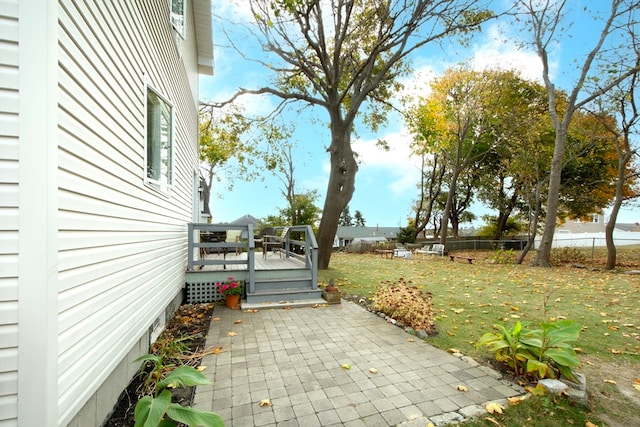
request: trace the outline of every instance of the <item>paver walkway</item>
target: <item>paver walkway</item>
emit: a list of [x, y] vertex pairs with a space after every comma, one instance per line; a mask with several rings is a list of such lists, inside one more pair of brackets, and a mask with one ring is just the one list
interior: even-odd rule
[[[204, 373], [214, 384], [196, 388], [194, 407], [219, 413], [227, 426], [368, 426], [392, 426], [401, 423], [410, 424], [412, 420], [429, 420], [436, 425], [478, 413], [486, 402], [522, 394], [522, 389], [501, 378], [498, 372], [479, 365], [469, 358], [459, 358], [425, 343], [359, 306], [343, 300], [342, 304], [316, 308], [264, 309], [252, 313], [215, 306], [206, 346], [223, 346], [220, 354], [203, 357]], [[270, 398], [271, 405], [260, 406], [259, 401]], [[458, 385], [467, 386], [468, 392], [457, 391]], [[350, 369], [341, 368], [342, 364], [351, 365]], [[374, 367], [378, 373], [369, 372]]]

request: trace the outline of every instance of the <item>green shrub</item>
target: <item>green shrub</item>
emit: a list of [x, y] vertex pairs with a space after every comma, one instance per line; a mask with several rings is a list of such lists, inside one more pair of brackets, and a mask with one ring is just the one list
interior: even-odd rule
[[555, 265], [564, 264], [582, 263], [586, 263], [588, 260], [587, 256], [580, 249], [573, 247], [563, 247], [561, 248], [556, 248], [552, 249], [550, 257], [551, 263]]
[[500, 249], [493, 252], [488, 258], [488, 262], [495, 264], [511, 264], [515, 262], [515, 256], [512, 249], [504, 250], [505, 249]]
[[424, 330], [430, 334], [435, 333], [433, 306], [431, 301], [432, 297], [430, 292], [424, 293], [415, 286], [408, 286], [404, 279], [399, 279], [398, 283], [387, 282], [377, 291], [372, 299], [372, 304], [371, 308], [376, 311], [384, 313], [393, 318], [416, 330]]
[[576, 381], [575, 374], [572, 369], [579, 366], [579, 360], [571, 344], [578, 339], [581, 326], [567, 319], [554, 322], [541, 322], [539, 328], [527, 329], [529, 325], [518, 321], [510, 330], [501, 325], [495, 325], [499, 333], [485, 333], [477, 343], [477, 347], [485, 347], [491, 352], [495, 353], [495, 360], [506, 365], [517, 375], [534, 380], [546, 378], [557, 378], [562, 375], [572, 381]]

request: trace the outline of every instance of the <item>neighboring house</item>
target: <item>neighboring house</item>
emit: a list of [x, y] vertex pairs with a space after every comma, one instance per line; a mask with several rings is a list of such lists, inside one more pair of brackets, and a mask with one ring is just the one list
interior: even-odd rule
[[343, 226], [339, 226], [334, 239], [334, 247], [342, 248], [347, 246], [356, 239], [363, 241], [374, 242], [395, 241], [400, 230], [400, 227], [373, 227], [361, 226], [355, 227]]
[[99, 426], [108, 415], [120, 394], [140, 366], [131, 362], [146, 351], [181, 300], [187, 262], [187, 223], [199, 220], [198, 169], [198, 74], [212, 74], [211, 0], [146, 0], [104, 1], [0, 0], [0, 327], [0, 425], [26, 427]]

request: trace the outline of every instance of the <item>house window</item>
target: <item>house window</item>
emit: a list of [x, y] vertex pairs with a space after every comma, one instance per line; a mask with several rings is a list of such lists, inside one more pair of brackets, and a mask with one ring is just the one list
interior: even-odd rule
[[170, 19], [172, 25], [177, 32], [184, 38], [184, 22], [185, 0], [169, 0], [171, 8]]
[[151, 88], [147, 87], [146, 130], [146, 163], [145, 180], [165, 191], [172, 185], [173, 177], [173, 127], [172, 106], [165, 100], [155, 92]]
[[600, 217], [599, 214], [593, 214], [592, 218], [592, 222], [595, 223], [599, 223], [600, 221], [599, 222]]

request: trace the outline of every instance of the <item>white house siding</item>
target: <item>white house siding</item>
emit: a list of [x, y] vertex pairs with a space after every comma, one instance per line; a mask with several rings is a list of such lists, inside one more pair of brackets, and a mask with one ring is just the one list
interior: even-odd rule
[[19, 157], [18, 144], [18, 40], [18, 11], [17, 0], [9, 1], [1, 0], [0, 5], [0, 100], [0, 175], [0, 360], [0, 426], [17, 426], [18, 367], [17, 363], [18, 347], [18, 183], [19, 179], [18, 168]]
[[[59, 95], [60, 115], [59, 138], [59, 264], [58, 385], [59, 425], [65, 425], [105, 379], [182, 288], [186, 263], [186, 225], [192, 218], [193, 171], [197, 161], [197, 101], [189, 84], [189, 72], [197, 67], [194, 42], [177, 43], [169, 19], [169, 2], [165, 0], [140, 0], [133, 2], [109, 2], [61, 1], [59, 17]], [[174, 106], [174, 185], [169, 194], [165, 194], [143, 184], [145, 139], [144, 124], [146, 103], [145, 80]], [[194, 27], [187, 21], [187, 37]]]
[[[193, 176], [197, 163], [197, 86], [198, 59], [190, 0], [186, 2], [186, 40], [177, 37], [169, 22], [169, 0], [104, 1], [64, 0], [0, 0], [0, 125], [0, 261], [0, 426], [66, 426], [101, 388], [114, 370], [130, 362], [133, 353], [147, 350], [139, 345], [156, 318], [163, 318], [165, 308], [181, 293], [186, 265], [187, 223], [193, 219]], [[174, 186], [166, 194], [144, 184], [145, 120], [146, 102], [145, 81], [174, 106]], [[116, 400], [95, 405], [111, 407]]]

